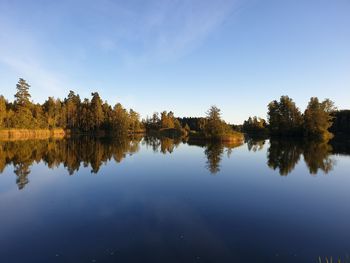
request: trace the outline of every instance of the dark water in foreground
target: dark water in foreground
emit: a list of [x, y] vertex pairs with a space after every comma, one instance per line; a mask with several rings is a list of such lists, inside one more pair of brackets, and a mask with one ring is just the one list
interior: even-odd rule
[[341, 258], [341, 262], [350, 262], [350, 147], [340, 142], [334, 145], [285, 141], [251, 141], [237, 147], [214, 144], [208, 145], [195, 145], [168, 139], [140, 139], [130, 140], [92, 140], [0, 142], [0, 261], [5, 263], [78, 262], [319, 262], [319, 256], [323, 263], [326, 257]]

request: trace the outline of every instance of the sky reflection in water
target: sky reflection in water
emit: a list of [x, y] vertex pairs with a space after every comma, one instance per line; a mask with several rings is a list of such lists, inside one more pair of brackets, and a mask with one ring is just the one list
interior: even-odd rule
[[308, 144], [289, 141], [248, 141], [240, 146], [192, 143], [180, 140], [145, 138], [131, 140], [90, 140], [0, 142], [0, 215], [0, 257], [6, 262], [226, 262], [317, 262], [318, 257], [341, 257], [344, 263], [350, 246], [350, 209], [348, 205], [350, 194], [348, 190], [350, 159], [343, 144]]

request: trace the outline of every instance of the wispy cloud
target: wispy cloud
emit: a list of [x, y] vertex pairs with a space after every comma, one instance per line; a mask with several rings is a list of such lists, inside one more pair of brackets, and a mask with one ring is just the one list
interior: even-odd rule
[[[237, 9], [238, 5], [238, 1], [232, 0], [176, 0], [166, 0], [162, 1], [147, 1], [147, 5], [143, 5], [137, 9], [135, 6], [121, 8], [118, 4], [114, 4], [113, 7], [107, 5], [110, 10], [114, 10], [115, 16], [108, 15], [108, 11], [101, 11], [97, 16], [102, 15], [107, 21], [107, 25], [108, 29], [104, 28], [104, 31], [108, 32], [107, 36], [111, 43], [119, 43], [118, 47], [121, 52], [128, 61], [136, 60], [138, 62], [145, 60], [149, 60], [161, 62], [177, 59], [187, 54], [199, 45]], [[126, 24], [127, 31], [123, 28]]]
[[[184, 56], [200, 45], [206, 38], [230, 16], [237, 6], [239, 0], [181, 0], [119, 1], [103, 0], [99, 1], [85, 0], [68, 1], [64, 0], [55, 2], [15, 1], [4, 1], [0, 3], [0, 62], [20, 76], [30, 76], [30, 82], [43, 90], [50, 90], [50, 93], [60, 96], [68, 88], [62, 89], [63, 85], [73, 84], [72, 80], [75, 75], [70, 73], [77, 70], [91, 72], [96, 63], [108, 52], [110, 61], [114, 61], [123, 66], [140, 64], [161, 63], [176, 60]], [[108, 67], [113, 67], [113, 63], [109, 63]]]
[[[30, 36], [18, 28], [11, 27], [10, 23], [3, 24], [0, 27], [0, 63], [4, 65], [7, 71], [16, 73], [15, 74], [19, 77], [27, 78], [31, 84], [35, 86], [35, 93], [41, 98], [40, 94], [49, 94], [62, 97], [63, 95], [63, 87], [67, 84], [65, 81], [65, 77], [59, 73], [54, 71], [50, 71], [46, 60], [41, 57], [40, 52], [40, 45], [35, 44], [36, 41]], [[14, 87], [16, 83], [12, 83]]]

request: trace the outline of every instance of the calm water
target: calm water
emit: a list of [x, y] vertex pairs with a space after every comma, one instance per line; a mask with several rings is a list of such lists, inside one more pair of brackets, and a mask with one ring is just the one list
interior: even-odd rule
[[341, 258], [343, 262], [350, 262], [350, 146], [341, 142], [333, 145], [284, 141], [250, 141], [237, 147], [214, 144], [201, 145], [168, 139], [139, 138], [134, 140], [79, 140], [0, 142], [0, 261], [5, 263], [78, 262], [267, 262], [318, 262], [326, 257]]

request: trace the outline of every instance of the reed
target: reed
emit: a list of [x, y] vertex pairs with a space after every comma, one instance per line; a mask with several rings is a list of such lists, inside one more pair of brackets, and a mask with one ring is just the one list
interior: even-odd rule
[[58, 138], [62, 138], [66, 136], [67, 132], [63, 129], [33, 129], [35, 130], [27, 129], [2, 129], [4, 130], [0, 130], [0, 140], [18, 140], [35, 139], [39, 139]]

